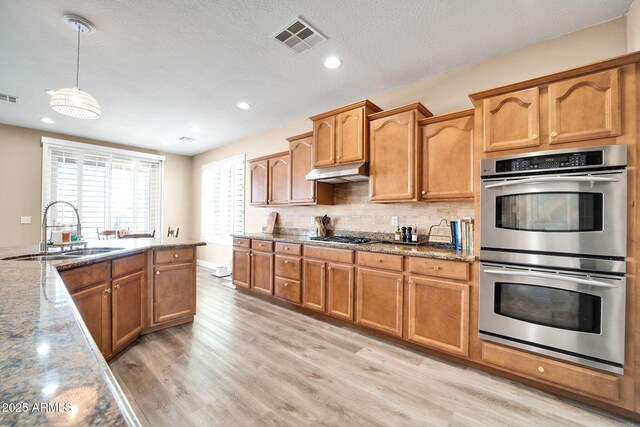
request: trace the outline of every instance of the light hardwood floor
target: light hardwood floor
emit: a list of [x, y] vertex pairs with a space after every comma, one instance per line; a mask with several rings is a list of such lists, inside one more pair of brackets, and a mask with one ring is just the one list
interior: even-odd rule
[[142, 422], [149, 426], [274, 425], [282, 426], [329, 425], [342, 426], [361, 425], [480, 426], [598, 426], [633, 425], [630, 421], [529, 387], [450, 363], [344, 328], [338, 327], [280, 307], [222, 286], [220, 281], [199, 267], [197, 316], [194, 323], [176, 327], [142, 337], [120, 356], [109, 364]]

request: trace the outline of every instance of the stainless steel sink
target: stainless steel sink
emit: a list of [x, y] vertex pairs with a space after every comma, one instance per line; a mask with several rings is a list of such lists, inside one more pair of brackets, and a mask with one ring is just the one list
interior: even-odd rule
[[79, 255], [64, 255], [57, 254], [53, 255], [30, 255], [19, 257], [13, 258], [9, 258], [9, 260], [20, 261], [44, 261], [63, 260], [67, 260], [74, 259], [79, 257]]
[[108, 247], [110, 248], [89, 248], [73, 250], [64, 252], [63, 255], [81, 256], [96, 255], [124, 249], [125, 248]]

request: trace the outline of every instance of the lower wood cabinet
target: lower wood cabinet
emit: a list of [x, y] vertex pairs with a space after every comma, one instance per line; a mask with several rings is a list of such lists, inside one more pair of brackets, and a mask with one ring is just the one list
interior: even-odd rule
[[245, 288], [249, 288], [251, 279], [250, 275], [251, 257], [251, 253], [249, 249], [235, 247], [233, 248], [232, 267], [232, 284]]
[[328, 275], [326, 312], [333, 316], [352, 321], [354, 317], [353, 307], [354, 303], [354, 276], [355, 268], [352, 266], [330, 263], [327, 265]]
[[315, 310], [324, 312], [326, 305], [326, 262], [318, 260], [314, 260], [304, 259], [303, 264], [302, 303], [305, 307]]
[[411, 276], [408, 282], [408, 315], [407, 319], [408, 332], [407, 339], [429, 347], [466, 357], [468, 353], [469, 333], [469, 285], [465, 283], [457, 283], [435, 279], [428, 279], [415, 276]]
[[281, 299], [297, 304], [301, 304], [301, 286], [300, 281], [276, 277], [274, 283], [274, 296]]
[[401, 337], [403, 329], [403, 277], [402, 273], [382, 271], [365, 268], [358, 268], [358, 274], [356, 300], [356, 323], [396, 336]]
[[113, 351], [116, 352], [125, 347], [139, 336], [143, 328], [143, 300], [145, 280], [145, 272], [141, 270], [138, 272], [112, 281], [112, 337]]
[[274, 257], [273, 253], [255, 251], [251, 251], [250, 278], [250, 286], [252, 290], [262, 293], [272, 295], [273, 293], [274, 267]]
[[154, 269], [153, 292], [153, 320], [155, 324], [160, 323], [173, 321], [185, 317], [189, 317], [195, 315], [195, 264], [191, 263], [183, 264], [155, 265]]
[[106, 358], [110, 356], [112, 347], [111, 342], [111, 289], [109, 281], [105, 281], [84, 288], [75, 292], [71, 293], [71, 297], [88, 330], [102, 354]]

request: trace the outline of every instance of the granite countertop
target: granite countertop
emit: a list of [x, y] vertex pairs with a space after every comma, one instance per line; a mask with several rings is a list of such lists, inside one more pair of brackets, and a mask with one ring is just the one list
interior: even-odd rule
[[[159, 248], [191, 247], [205, 244], [181, 239], [159, 239], [127, 239], [91, 242], [88, 247], [116, 247], [122, 249], [109, 253], [67, 260], [49, 261], [30, 261], [0, 260], [0, 406], [0, 425], [140, 425], [139, 421], [82, 321], [57, 270], [73, 267]], [[38, 253], [38, 247], [34, 246], [0, 248], [0, 258]]]
[[309, 239], [307, 236], [283, 234], [247, 233], [249, 234], [234, 234], [232, 237], [275, 241], [279, 242], [294, 243], [342, 249], [348, 249], [362, 251], [412, 256], [439, 259], [469, 262], [474, 262], [475, 256], [471, 254], [468, 255], [448, 247], [429, 245], [422, 245], [418, 246], [387, 243], [344, 244], [319, 241]]

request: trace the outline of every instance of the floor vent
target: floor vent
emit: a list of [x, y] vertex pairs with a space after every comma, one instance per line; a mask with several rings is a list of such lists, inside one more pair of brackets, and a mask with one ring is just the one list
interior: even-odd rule
[[16, 104], [18, 101], [18, 97], [4, 94], [0, 94], [0, 101], [5, 101]]
[[300, 54], [310, 49], [321, 41], [327, 39], [321, 33], [301, 19], [299, 16], [296, 19], [279, 31], [273, 36], [274, 39], [288, 48], [299, 54]]
[[176, 139], [180, 140], [178, 141], [187, 142], [191, 142], [195, 140], [195, 138], [187, 137], [188, 136], [183, 136]]

